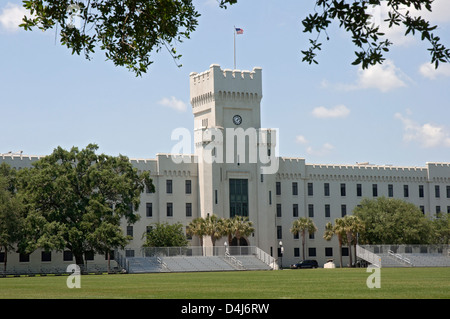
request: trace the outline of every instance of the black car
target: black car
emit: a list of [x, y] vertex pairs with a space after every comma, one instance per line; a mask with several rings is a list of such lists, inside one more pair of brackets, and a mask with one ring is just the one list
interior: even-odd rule
[[318, 268], [319, 266], [316, 260], [304, 260], [290, 266], [291, 269], [314, 268]]

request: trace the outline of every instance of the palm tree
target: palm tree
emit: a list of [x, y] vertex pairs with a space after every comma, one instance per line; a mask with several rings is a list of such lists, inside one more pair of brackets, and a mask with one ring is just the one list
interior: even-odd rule
[[242, 237], [246, 237], [255, 231], [253, 224], [247, 217], [238, 216], [229, 219], [225, 219], [223, 223], [222, 235], [227, 236], [229, 245], [231, 246], [233, 238], [236, 237], [238, 245], [240, 244], [240, 240]]
[[360, 218], [356, 216], [352, 215], [346, 215], [344, 218], [345, 227], [348, 245], [349, 245], [350, 265], [352, 265], [352, 258], [351, 249], [352, 243], [354, 247], [355, 261], [356, 263], [356, 247], [357, 241], [356, 243], [357, 234], [364, 230], [364, 225]]
[[191, 235], [192, 236], [196, 236], [199, 238], [200, 242], [200, 246], [204, 247], [203, 246], [203, 238], [206, 234], [205, 227], [205, 219], [201, 217], [197, 217], [199, 218], [196, 218], [190, 222], [187, 228], [187, 233]]
[[242, 237], [246, 237], [253, 233], [255, 229], [254, 230], [253, 223], [249, 221], [248, 217], [239, 216], [235, 216], [233, 219], [234, 230], [234, 234], [237, 240], [238, 245], [240, 244], [240, 240]]
[[339, 259], [342, 269], [342, 245], [346, 236], [345, 225], [344, 219], [342, 218], [336, 218], [334, 221], [334, 227], [329, 221], [325, 226], [325, 232], [323, 236], [324, 240], [330, 241], [333, 236], [336, 235], [338, 239], [339, 245]]
[[305, 260], [305, 249], [306, 231], [310, 234], [316, 233], [317, 229], [317, 228], [312, 219], [305, 217], [301, 217], [294, 221], [290, 231], [295, 235], [301, 234], [302, 238], [302, 247], [303, 257]]
[[214, 215], [208, 215], [205, 220], [205, 235], [209, 235], [214, 249], [216, 240], [221, 238], [222, 236], [223, 238], [223, 219], [221, 219], [216, 215], [212, 214]]

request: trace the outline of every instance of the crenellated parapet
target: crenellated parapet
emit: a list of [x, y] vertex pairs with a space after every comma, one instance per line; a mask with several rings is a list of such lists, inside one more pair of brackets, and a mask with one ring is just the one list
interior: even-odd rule
[[249, 105], [260, 102], [262, 97], [262, 69], [258, 67], [254, 67], [252, 71], [242, 70], [221, 69], [219, 65], [213, 63], [208, 70], [201, 73], [192, 72], [190, 75], [190, 96], [191, 104], [194, 109], [203, 105], [213, 102], [218, 102], [243, 103]]

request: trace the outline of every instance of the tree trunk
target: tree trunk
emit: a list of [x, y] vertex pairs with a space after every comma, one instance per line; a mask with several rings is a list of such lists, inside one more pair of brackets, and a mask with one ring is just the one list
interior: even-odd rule
[[7, 265], [7, 256], [8, 250], [7, 252], [7, 248], [5, 245], [4, 249], [5, 247], [5, 251], [4, 264], [4, 273], [6, 273]]
[[110, 252], [108, 249], [107, 256], [107, 273], [110, 273]]
[[302, 246], [303, 260], [307, 259], [304, 257], [306, 257], [305, 254], [305, 234], [306, 234], [304, 230], [302, 233]]
[[352, 259], [351, 244], [351, 233], [347, 233], [347, 239], [349, 252], [350, 264], [350, 269], [352, 266]]
[[81, 273], [84, 271], [84, 262], [83, 253], [74, 253], [75, 257], [75, 263], [80, 267]]

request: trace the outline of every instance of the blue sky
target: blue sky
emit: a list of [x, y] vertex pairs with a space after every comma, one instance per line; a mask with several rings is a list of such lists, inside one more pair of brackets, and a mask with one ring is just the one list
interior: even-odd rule
[[[201, 15], [198, 28], [190, 38], [177, 47], [183, 67], [179, 69], [165, 50], [153, 55], [153, 64], [146, 75], [136, 78], [132, 73], [105, 60], [104, 53], [99, 50], [90, 62], [82, 56], [71, 55], [71, 51], [61, 45], [54, 31], [42, 32], [38, 30], [26, 32], [16, 27], [16, 17], [22, 17], [19, 0], [7, 0], [0, 3], [0, 126], [0, 153], [23, 151], [31, 155], [47, 155], [57, 146], [69, 148], [75, 145], [81, 148], [90, 143], [98, 143], [101, 152], [112, 155], [123, 154], [133, 158], [155, 158], [156, 153], [169, 153], [177, 141], [171, 141], [171, 132], [178, 127], [193, 128], [193, 117], [189, 100], [189, 73], [206, 71], [213, 62], [224, 68], [233, 68], [233, 26], [244, 28], [244, 34], [237, 36], [237, 69], [250, 70], [256, 66], [263, 67], [262, 127], [279, 129], [279, 152], [281, 156], [305, 158], [307, 163], [339, 164], [354, 164], [358, 162], [412, 166], [424, 166], [426, 162], [450, 162], [450, 66], [444, 65], [436, 71], [429, 67], [428, 46], [417, 37], [403, 38], [401, 29], [387, 32], [395, 45], [387, 55], [385, 63], [365, 71], [352, 64], [355, 49], [348, 34], [334, 26], [327, 32], [331, 40], [325, 42], [318, 58], [319, 66], [303, 63], [300, 51], [307, 48], [310, 35], [302, 33], [301, 20], [314, 9], [315, 0], [255, 1], [241, 1], [225, 10], [218, 8], [216, 0], [198, 0], [194, 2]], [[439, 26], [437, 32], [445, 44], [450, 46], [450, 0], [436, 0], [435, 13], [426, 15]], [[373, 16], [382, 17], [382, 10]]]

